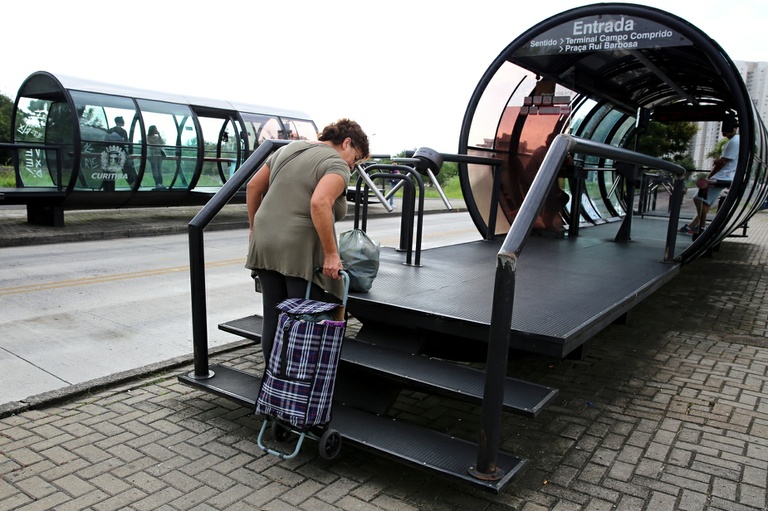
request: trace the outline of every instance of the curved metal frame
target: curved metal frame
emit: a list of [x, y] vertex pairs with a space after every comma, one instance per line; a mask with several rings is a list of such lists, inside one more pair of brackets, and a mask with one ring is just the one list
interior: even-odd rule
[[[547, 19], [522, 34], [506, 47], [491, 64], [478, 83], [469, 102], [463, 119], [458, 152], [464, 154], [476, 148], [469, 146], [470, 129], [482, 97], [497, 72], [508, 62], [520, 66], [514, 55], [536, 37], [580, 18], [610, 14], [615, 15], [633, 16], [668, 27], [690, 41], [692, 50], [711, 67], [694, 70], [709, 81], [700, 98], [693, 97], [693, 92], [684, 90], [659, 68], [637, 51], [634, 56], [650, 72], [643, 83], [649, 84], [648, 76], [662, 77], [668, 81], [661, 83], [666, 89], [649, 90], [645, 100], [654, 103], [629, 105], [625, 100], [617, 102], [607, 94], [602, 97], [599, 89], [587, 87], [586, 93], [598, 101], [595, 109], [600, 108], [604, 101], [628, 115], [632, 115], [641, 107], [657, 107], [695, 101], [732, 108], [739, 120], [741, 136], [737, 175], [726, 198], [703, 234], [680, 254], [681, 261], [688, 261], [704, 253], [718, 243], [734, 229], [748, 220], [757, 210], [768, 195], [768, 180], [765, 127], [749, 97], [737, 68], [717, 43], [683, 19], [661, 10], [645, 6], [617, 3], [605, 3], [575, 8]], [[460, 171], [462, 188], [467, 206], [480, 232], [487, 228], [478, 209], [470, 184], [467, 165], [460, 165]], [[536, 67], [536, 57], [531, 57], [525, 62], [532, 67], [522, 68], [541, 76], [546, 76], [547, 66], [561, 57], [552, 54], [543, 56], [540, 68]], [[610, 57], [611, 52], [602, 52], [603, 57], [619, 59], [619, 54]], [[673, 48], [661, 48], [656, 50], [660, 53], [667, 51], [672, 55]], [[563, 84], [570, 88], [574, 84]], [[686, 72], [694, 72], [686, 67]]]

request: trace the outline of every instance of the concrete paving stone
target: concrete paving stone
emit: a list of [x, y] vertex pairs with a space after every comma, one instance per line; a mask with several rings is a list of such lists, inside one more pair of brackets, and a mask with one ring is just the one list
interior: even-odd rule
[[622, 495], [622, 499], [627, 496], [631, 496], [645, 501], [650, 493], [650, 489], [646, 487], [635, 485], [632, 480], [625, 482], [610, 478], [606, 478], [602, 483], [607, 488], [618, 492]]
[[62, 465], [51, 465], [45, 470], [41, 470], [39, 473], [40, 477], [47, 481], [55, 481], [65, 476], [72, 475], [75, 477], [80, 477], [78, 473], [90, 464], [79, 457], [78, 459]]
[[[291, 511], [296, 509], [296, 506], [280, 499], [276, 499], [271, 502], [262, 508], [266, 511]], [[360, 510], [364, 510], [367, 508], [361, 507]]]
[[698, 493], [690, 490], [684, 489], [678, 503], [679, 511], [702, 511], [708, 508], [710, 497], [707, 492], [702, 493]]
[[710, 499], [709, 505], [706, 509], [713, 511], [753, 511], [756, 509], [751, 506], [747, 506], [736, 503], [713, 496]]
[[181, 492], [186, 494], [206, 484], [194, 477], [188, 476], [179, 471], [174, 471], [165, 474], [159, 478], [163, 481], [163, 482], [177, 489]]
[[594, 484], [578, 480], [573, 483], [574, 490], [585, 494], [594, 498], [614, 503], [615, 504], [619, 500], [621, 495], [620, 493], [609, 488], [604, 487], [599, 484]]
[[[295, 485], [281, 497], [282, 500], [297, 507], [304, 502], [312, 497], [325, 486], [318, 482], [309, 480], [304, 480], [304, 481]], [[367, 502], [371, 499], [361, 497], [361, 495], [357, 492], [352, 495]]]
[[648, 505], [648, 509], [661, 510], [675, 510], [677, 503], [677, 497], [678, 496], [660, 492], [653, 492], [650, 497]]
[[98, 502], [92, 506], [95, 511], [117, 511], [126, 509], [134, 503], [146, 497], [146, 494], [140, 490], [135, 488], [131, 488], [125, 491]]
[[14, 494], [5, 496], [4, 495], [2, 499], [3, 505], [8, 507], [8, 509], [13, 509], [15, 510], [22, 509], [28, 504], [33, 503], [32, 498], [19, 492], [15, 492]]
[[[407, 504], [402, 501], [394, 499], [385, 495], [383, 496], [378, 496], [373, 499], [372, 503], [377, 510], [392, 511], [419, 511], [417, 507]], [[461, 501], [456, 504], [461, 507]]]
[[559, 502], [564, 502], [576, 504], [581, 507], [586, 505], [590, 501], [592, 497], [573, 488], [575, 483], [568, 486], [561, 486], [557, 484], [550, 484], [547, 478], [547, 483], [542, 487], [540, 491], [519, 492], [519, 497], [524, 502], [528, 502], [535, 497], [541, 497], [538, 495], [542, 494], [550, 499], [549, 504], [544, 507], [549, 508]]
[[616, 505], [610, 502], [599, 499], [592, 499], [589, 503], [585, 508], [585, 510], [594, 511], [612, 511], [615, 509]]
[[87, 494], [65, 502], [59, 505], [55, 509], [58, 511], [76, 511], [93, 510], [95, 505], [109, 498], [109, 496], [100, 491], [93, 491]]
[[738, 490], [738, 502], [742, 504], [758, 508], [765, 505], [766, 499], [766, 488], [744, 484], [740, 484]]
[[[674, 474], [667, 470], [660, 480], [677, 488], [689, 489], [695, 492], [706, 493], [710, 486], [711, 479], [702, 474], [697, 474], [691, 471], [685, 475], [681, 474]], [[691, 477], [686, 477], [687, 475]]]
[[640, 460], [644, 455], [644, 451], [642, 448], [632, 445], [627, 441], [617, 456], [617, 462], [621, 462], [629, 464], [635, 466]]
[[188, 493], [185, 493], [168, 504], [176, 509], [186, 510], [203, 502], [207, 502], [219, 495], [218, 490], [209, 486], [202, 486]]
[[303, 511], [337, 511], [338, 507], [335, 506], [322, 501], [316, 498], [311, 498], [301, 504], [298, 509], [300, 509]]
[[109, 452], [93, 443], [90, 443], [74, 448], [71, 451], [79, 457], [93, 464], [110, 460], [112, 456]]
[[746, 466], [743, 471], [741, 483], [756, 486], [762, 488], [768, 488], [768, 470], [764, 467], [759, 468], [755, 467]]
[[270, 502], [276, 499], [285, 492], [288, 488], [281, 484], [274, 481], [267, 485], [257, 489], [249, 495], [244, 498], [244, 502], [252, 506], [252, 509], [262, 509]]
[[176, 489], [171, 487], [166, 487], [154, 492], [148, 492], [147, 496], [131, 504], [131, 509], [138, 511], [154, 511], [171, 502], [176, 500], [182, 496], [182, 493]]
[[56, 493], [58, 490], [55, 486], [49, 483], [36, 475], [18, 482], [18, 486], [22, 491], [36, 500], [39, 500], [49, 495]]
[[614, 509], [617, 511], [638, 511], [643, 509], [644, 505], [644, 500], [640, 498], [635, 497], [628, 495], [624, 495]]
[[633, 483], [638, 484], [649, 489], [651, 494], [656, 493], [663, 493], [674, 496], [678, 495], [680, 488], [670, 484], [666, 483], [659, 478], [652, 479], [641, 476], [637, 476], [633, 481]]
[[[129, 463], [126, 463], [117, 467], [111, 471], [112, 475], [130, 482], [138, 478], [140, 474], [144, 474], [157, 463], [155, 461], [145, 457]], [[144, 491], [145, 487], [138, 486]]]
[[609, 469], [604, 465], [593, 462], [590, 463], [582, 469], [579, 475], [578, 480], [591, 484], [600, 484], [600, 483], [606, 475]]
[[34, 500], [28, 504], [18, 507], [19, 511], [34, 511], [41, 510], [56, 509], [61, 505], [67, 502], [69, 498], [64, 492], [58, 492], [42, 498]]
[[252, 493], [253, 488], [241, 484], [225, 489], [215, 487], [219, 489], [219, 494], [209, 500], [210, 504], [217, 509], [230, 509], [236, 504]]
[[613, 479], [616, 479], [620, 481], [626, 482], [630, 481], [634, 474], [635, 465], [633, 464], [618, 461], [611, 466], [607, 476]]
[[136, 466], [136, 470], [132, 470], [128, 474], [118, 471], [113, 471], [113, 475], [124, 478], [128, 482], [137, 487], [142, 489], [150, 495], [162, 491], [168, 487], [167, 483], [161, 479], [149, 473], [140, 466]]
[[765, 458], [751, 458], [743, 456], [734, 456], [727, 453], [723, 453], [720, 458], [726, 462], [734, 462], [739, 466], [744, 468], [747, 467], [765, 467]]
[[671, 465], [676, 466], [688, 466], [693, 456], [693, 452], [680, 448], [673, 448], [670, 452], [667, 462]]

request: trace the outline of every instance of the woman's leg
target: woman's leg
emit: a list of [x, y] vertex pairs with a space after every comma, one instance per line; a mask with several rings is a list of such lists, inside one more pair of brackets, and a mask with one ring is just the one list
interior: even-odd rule
[[263, 314], [262, 339], [261, 342], [265, 363], [267, 363], [269, 359], [277, 327], [279, 313], [276, 307], [279, 303], [288, 297], [285, 277], [281, 274], [275, 271], [259, 269], [258, 272], [258, 277], [260, 281], [262, 290]]
[[[288, 298], [304, 298], [306, 294], [307, 281], [297, 277], [287, 277], [275, 271], [259, 269], [258, 274], [262, 290], [263, 314], [262, 339], [261, 344], [266, 363], [270, 357], [278, 324], [279, 312], [276, 307], [282, 301]], [[323, 297], [323, 289], [313, 283], [310, 294], [310, 298], [318, 300]]]
[[153, 177], [156, 186], [163, 186], [162, 163], [162, 158], [154, 156], [150, 158], [150, 163], [152, 170]]

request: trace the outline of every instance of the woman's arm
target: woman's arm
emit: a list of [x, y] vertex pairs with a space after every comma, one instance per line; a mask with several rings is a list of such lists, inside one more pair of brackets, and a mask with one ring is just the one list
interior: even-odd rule
[[249, 218], [249, 229], [250, 227], [249, 239], [253, 229], [254, 217], [260, 206], [264, 195], [267, 191], [269, 186], [270, 168], [265, 163], [249, 181], [246, 187], [246, 197], [247, 211]]
[[310, 204], [311, 216], [314, 226], [317, 232], [324, 252], [323, 271], [324, 275], [337, 279], [341, 278], [339, 272], [343, 267], [338, 251], [337, 243], [334, 233], [334, 218], [333, 207], [336, 199], [342, 195], [346, 188], [346, 183], [343, 177], [337, 174], [326, 174], [318, 183], [312, 196]]

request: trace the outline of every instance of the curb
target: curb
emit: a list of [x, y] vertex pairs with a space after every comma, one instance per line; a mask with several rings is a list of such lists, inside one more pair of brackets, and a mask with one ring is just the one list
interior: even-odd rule
[[[155, 376], [161, 379], [174, 378], [178, 375], [162, 375], [168, 371], [191, 365], [194, 361], [193, 354], [191, 353], [163, 361], [154, 363], [138, 368], [113, 374], [92, 380], [31, 396], [20, 401], [13, 401], [0, 405], [0, 419], [28, 411], [47, 407], [107, 389], [116, 385], [133, 383], [132, 388], [145, 385], [147, 378]], [[215, 347], [209, 348], [208, 355], [213, 356], [234, 351], [247, 346], [254, 344], [252, 340], [243, 339]]]
[[[63, 227], [46, 227], [27, 224], [22, 216], [5, 217], [7, 224], [0, 223], [0, 248], [54, 244], [70, 242], [97, 241], [124, 238], [147, 237], [188, 233], [188, 224], [195, 215], [190, 213], [173, 217], [154, 215], [155, 209], [136, 209], [136, 210], [111, 212], [111, 215], [124, 215], [131, 218], [109, 218], [102, 220], [98, 217], [94, 218], [100, 212], [76, 211], [78, 219]], [[233, 211], [227, 211], [218, 222], [214, 222], [205, 228], [206, 232], [248, 228], [249, 222], [241, 217], [245, 207], [238, 204]], [[425, 209], [424, 214], [456, 212], [464, 212], [468, 210], [463, 204], [450, 210], [444, 209]], [[368, 212], [368, 218], [398, 214], [397, 210], [391, 214], [379, 209]], [[354, 207], [351, 207], [344, 220], [354, 220]], [[136, 216], [147, 215], [146, 221], [151, 225], [142, 225]], [[165, 208], [164, 212], [173, 208]]]

